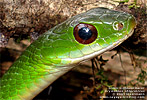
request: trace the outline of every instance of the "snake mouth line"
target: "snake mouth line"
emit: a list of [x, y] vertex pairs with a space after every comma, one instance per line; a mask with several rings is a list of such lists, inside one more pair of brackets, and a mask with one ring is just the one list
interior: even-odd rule
[[105, 53], [103, 52], [108, 51], [114, 48], [130, 37], [133, 33], [134, 32], [133, 27], [130, 32], [124, 36], [125, 37], [121, 39], [116, 42], [115, 42], [111, 45], [108, 46], [108, 47], [100, 49], [99, 51], [91, 53], [91, 54], [83, 56], [84, 57], [74, 58], [65, 58], [64, 60], [70, 61], [69, 65], [72, 64], [74, 64], [85, 61], [86, 60], [90, 59], [99, 55], [100, 54]]
[[106, 51], [108, 51], [116, 47], [126, 40], [127, 39], [133, 34], [134, 30], [135, 26], [136, 28], [136, 23], [137, 23], [134, 17], [130, 17], [132, 18], [128, 19], [128, 23], [129, 21], [131, 26], [130, 28], [127, 28], [127, 30], [131, 29], [130, 30], [129, 32], [125, 31], [127, 32], [125, 36], [123, 37], [125, 38], [120, 39], [112, 44], [105, 48], [103, 48], [99, 50], [88, 55], [82, 56], [84, 57], [74, 58], [68, 58], [64, 60], [68, 60], [72, 62], [70, 64], [74, 63], [72, 64], [84, 61], [90, 59], [99, 55], [105, 52]]

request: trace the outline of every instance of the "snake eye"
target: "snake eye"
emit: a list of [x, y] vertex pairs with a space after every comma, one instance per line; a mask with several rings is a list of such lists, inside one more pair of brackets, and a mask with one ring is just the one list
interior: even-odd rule
[[93, 25], [81, 23], [77, 25], [76, 25], [74, 29], [74, 36], [76, 40], [77, 41], [82, 44], [87, 44], [91, 43], [96, 40], [98, 34], [96, 29]]

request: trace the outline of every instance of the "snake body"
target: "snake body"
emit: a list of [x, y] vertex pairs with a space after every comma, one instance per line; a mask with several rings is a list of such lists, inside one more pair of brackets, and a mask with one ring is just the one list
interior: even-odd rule
[[[76, 66], [76, 64], [80, 62], [94, 57], [100, 54], [117, 46], [125, 40], [132, 35], [134, 28], [136, 24], [135, 18], [130, 14], [123, 12], [116, 11], [104, 8], [95, 8], [83, 13], [82, 13], [71, 18], [56, 26], [43, 34], [26, 49], [10, 68], [3, 76], [0, 80], [0, 100], [28, 100], [32, 99], [43, 90], [47, 87], [58, 78]], [[96, 38], [91, 41], [91, 38]], [[93, 33], [94, 32], [97, 34], [93, 35]], [[86, 33], [87, 35], [82, 35]], [[76, 37], [77, 34], [77, 39]]]

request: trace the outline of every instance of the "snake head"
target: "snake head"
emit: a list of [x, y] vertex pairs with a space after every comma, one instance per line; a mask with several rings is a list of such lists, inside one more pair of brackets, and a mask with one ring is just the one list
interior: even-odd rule
[[83, 13], [75, 16], [56, 26], [49, 31], [44, 34], [44, 37], [47, 38], [47, 42], [46, 40], [43, 45], [47, 45], [47, 49], [43, 48], [42, 51], [42, 56], [49, 59], [55, 64], [60, 66], [64, 66], [64, 65], [77, 63], [87, 59], [89, 59], [98, 55], [117, 46], [123, 42], [125, 40], [132, 35], [134, 28], [136, 25], [136, 21], [134, 17], [130, 14], [123, 12], [116, 11], [105, 8], [95, 8]]

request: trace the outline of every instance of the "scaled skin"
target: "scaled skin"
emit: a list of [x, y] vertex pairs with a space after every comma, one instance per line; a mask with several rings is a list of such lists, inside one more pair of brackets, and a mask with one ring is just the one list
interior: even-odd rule
[[[30, 100], [34, 98], [38, 94], [47, 87], [58, 78], [74, 67], [78, 63], [84, 60], [92, 58], [102, 53], [115, 47], [132, 35], [136, 22], [133, 16], [129, 14], [122, 12], [115, 11], [104, 8], [96, 8], [86, 12], [73, 17], [62, 23], [56, 26], [50, 30], [46, 32], [35, 41], [28, 47], [11, 67], [8, 71], [2, 78], [0, 82], [0, 100]], [[76, 41], [73, 32], [74, 27], [80, 23], [84, 23], [91, 24], [96, 27], [97, 31], [98, 31], [98, 35], [97, 39], [93, 42], [89, 44], [81, 44]], [[117, 26], [117, 23], [123, 23], [123, 27], [120, 31]]]

